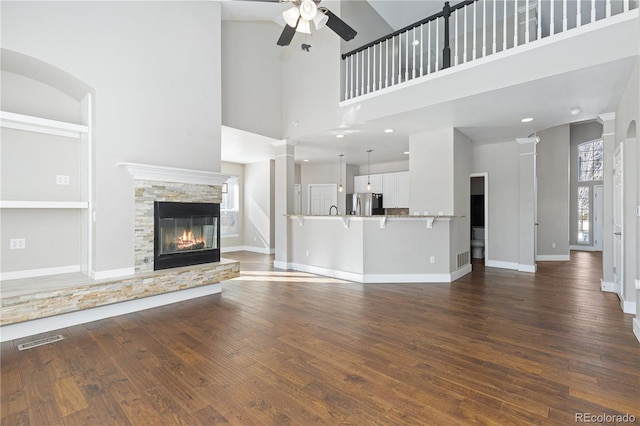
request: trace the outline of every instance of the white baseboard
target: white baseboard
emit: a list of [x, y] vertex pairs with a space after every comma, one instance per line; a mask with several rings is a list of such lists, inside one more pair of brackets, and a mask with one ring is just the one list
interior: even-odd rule
[[275, 260], [274, 263], [274, 268], [277, 269], [287, 270], [292, 269], [291, 264], [287, 262], [279, 261]]
[[378, 283], [436, 283], [451, 282], [471, 272], [471, 265], [467, 265], [459, 270], [452, 273], [436, 274], [371, 274], [343, 271], [308, 265], [296, 263], [289, 263], [287, 269], [292, 269], [298, 271], [339, 279], [361, 283], [367, 283], [371, 284]]
[[221, 283], [215, 283], [208, 285], [195, 287], [183, 290], [98, 307], [40, 319], [7, 325], [0, 327], [0, 341], [2, 342], [34, 335], [94, 321], [152, 308], [209, 295], [221, 293]]
[[599, 251], [601, 250], [597, 250], [594, 246], [576, 245], [570, 245], [569, 248], [570, 250], [581, 251]]
[[92, 278], [96, 280], [102, 279], [106, 279], [117, 278], [121, 277], [135, 274], [135, 267], [130, 267], [126, 268], [117, 269], [102, 271], [93, 271], [91, 274]]
[[627, 314], [635, 314], [636, 312], [636, 302], [634, 301], [629, 301], [621, 299], [620, 298], [620, 303], [622, 311]]
[[566, 254], [568, 255], [537, 255], [536, 258], [537, 261], [569, 261], [570, 259], [570, 255]]
[[608, 292], [614, 292], [615, 294], [615, 287], [614, 283], [601, 280], [601, 291]]
[[519, 266], [517, 263], [492, 260], [487, 260], [486, 262], [486, 266], [490, 267], [494, 267], [503, 269], [518, 270]]
[[535, 273], [537, 270], [537, 266], [536, 264], [532, 265], [525, 265], [519, 264], [518, 267], [518, 271], [521, 272]]
[[637, 317], [633, 319], [633, 332], [639, 342], [640, 342], [640, 324], [639, 317], [638, 319]]
[[69, 265], [67, 266], [58, 267], [35, 269], [25, 270], [8, 272], [4, 272], [0, 273], [0, 280], [9, 280], [27, 278], [73, 273], [80, 272], [80, 265]]
[[234, 246], [230, 247], [225, 247], [221, 248], [221, 253], [225, 253], [241, 251], [246, 251], [269, 255], [275, 253], [275, 249], [265, 247], [245, 246]]

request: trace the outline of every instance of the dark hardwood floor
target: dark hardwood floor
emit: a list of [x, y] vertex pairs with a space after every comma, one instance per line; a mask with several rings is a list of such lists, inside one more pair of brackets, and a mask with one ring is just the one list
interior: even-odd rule
[[272, 271], [272, 257], [248, 253], [226, 254], [241, 261], [242, 277], [225, 283], [221, 294], [55, 331], [65, 340], [19, 352], [16, 346], [29, 338], [3, 343], [1, 355], [1, 425], [83, 425], [262, 424], [444, 425], [485, 424], [511, 425], [532, 424], [575, 424], [577, 412], [598, 416], [632, 415], [640, 422], [640, 344], [632, 334], [632, 315], [622, 314], [616, 295], [600, 292], [601, 258], [598, 253], [572, 252], [571, 262], [542, 262], [536, 275], [474, 265], [474, 272], [451, 284], [358, 284], [293, 272]]

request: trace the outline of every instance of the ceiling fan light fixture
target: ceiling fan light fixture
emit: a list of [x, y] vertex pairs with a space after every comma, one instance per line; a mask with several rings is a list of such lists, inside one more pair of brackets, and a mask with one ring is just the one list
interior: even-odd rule
[[312, 0], [305, 0], [300, 4], [299, 11], [301, 18], [307, 21], [313, 20], [317, 13], [317, 8], [316, 3]]
[[282, 15], [287, 25], [291, 27], [295, 28], [297, 23], [300, 16], [300, 12], [298, 8], [294, 6], [291, 7], [291, 8], [283, 12]]
[[311, 34], [311, 32], [310, 21], [309, 21], [301, 19], [300, 20], [297, 27], [296, 26], [296, 31], [302, 33]]
[[321, 8], [313, 19], [313, 20], [316, 30], [319, 30], [325, 26], [329, 18], [326, 14], [322, 12]]

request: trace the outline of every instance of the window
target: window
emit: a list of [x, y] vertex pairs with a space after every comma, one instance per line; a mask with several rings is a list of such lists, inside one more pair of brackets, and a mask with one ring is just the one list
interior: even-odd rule
[[579, 244], [588, 244], [590, 241], [590, 229], [589, 225], [590, 211], [590, 194], [589, 187], [583, 186], [578, 188], [578, 236], [577, 240]]
[[582, 182], [587, 181], [603, 181], [603, 140], [601, 139], [583, 143], [578, 146], [578, 181]]
[[222, 192], [222, 201], [220, 207], [221, 227], [220, 231], [222, 236], [239, 236], [238, 225], [239, 199], [239, 189], [238, 178], [232, 177], [227, 180], [223, 186], [223, 192], [226, 186], [226, 193]]

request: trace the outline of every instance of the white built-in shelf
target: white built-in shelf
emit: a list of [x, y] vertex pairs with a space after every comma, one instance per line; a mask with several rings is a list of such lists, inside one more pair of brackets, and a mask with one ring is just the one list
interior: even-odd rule
[[0, 203], [0, 208], [5, 209], [11, 208], [16, 209], [88, 209], [88, 202], [78, 201], [25, 201], [3, 200]]
[[34, 132], [79, 139], [82, 134], [88, 133], [88, 126], [77, 124], [47, 119], [4, 111], [0, 111], [0, 127]]

